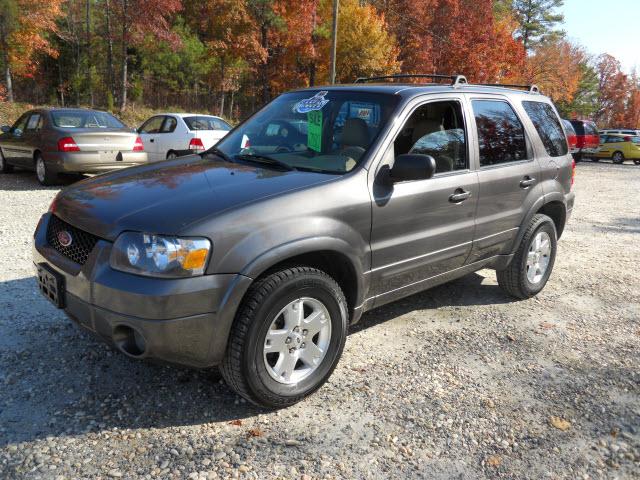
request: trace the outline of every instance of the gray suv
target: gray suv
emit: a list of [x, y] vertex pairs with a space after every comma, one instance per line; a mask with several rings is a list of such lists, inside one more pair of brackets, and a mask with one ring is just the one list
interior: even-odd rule
[[467, 84], [463, 76], [455, 76], [446, 84], [360, 83], [295, 91], [281, 95], [235, 129], [211, 149], [200, 154], [127, 169], [78, 182], [59, 193], [35, 230], [33, 255], [41, 292], [80, 325], [134, 358], [153, 358], [196, 367], [218, 366], [230, 387], [257, 405], [273, 408], [291, 405], [318, 389], [328, 378], [341, 356], [349, 327], [366, 311], [486, 267], [496, 269], [499, 285], [512, 297], [523, 299], [540, 293], [552, 272], [558, 239], [573, 208], [573, 165], [561, 122], [551, 102], [534, 88], [528, 90]]

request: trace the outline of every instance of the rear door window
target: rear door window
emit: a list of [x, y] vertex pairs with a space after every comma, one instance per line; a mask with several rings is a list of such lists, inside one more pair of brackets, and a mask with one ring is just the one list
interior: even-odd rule
[[553, 108], [547, 103], [532, 101], [523, 101], [522, 103], [524, 108], [535, 127], [548, 155], [552, 157], [556, 157], [566, 155], [568, 151], [568, 147], [562, 127], [558, 118]]
[[480, 166], [483, 167], [525, 160], [528, 158], [524, 127], [510, 104], [502, 100], [473, 100], [472, 104], [475, 117], [478, 136], [480, 160]]
[[42, 125], [42, 118], [40, 114], [36, 113], [31, 115], [28, 121], [26, 128], [26, 130], [33, 131], [40, 129]]
[[167, 116], [164, 123], [162, 128], [161, 133], [170, 133], [174, 131], [177, 125], [177, 122], [175, 118], [170, 116]]

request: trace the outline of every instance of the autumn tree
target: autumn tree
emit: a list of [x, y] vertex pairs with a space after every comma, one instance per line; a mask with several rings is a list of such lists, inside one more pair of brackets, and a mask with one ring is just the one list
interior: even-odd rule
[[623, 126], [629, 85], [627, 77], [622, 71], [620, 62], [614, 57], [608, 54], [604, 54], [597, 58], [596, 68], [598, 73], [599, 81], [599, 86], [598, 105], [594, 117], [600, 126], [606, 128]]
[[38, 55], [42, 54], [56, 56], [58, 52], [51, 46], [50, 35], [55, 34], [57, 30], [56, 20], [62, 13], [61, 5], [64, 0], [49, 0], [45, 2], [34, 2], [30, 0], [0, 0], [0, 46], [2, 58], [7, 99], [12, 102], [14, 98], [13, 79], [14, 75], [22, 77], [32, 77], [38, 68]]

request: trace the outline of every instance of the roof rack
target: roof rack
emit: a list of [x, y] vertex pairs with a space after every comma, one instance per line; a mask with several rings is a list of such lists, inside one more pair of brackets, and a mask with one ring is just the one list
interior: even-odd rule
[[540, 93], [540, 90], [538, 86], [534, 84], [529, 85], [509, 84], [503, 84], [495, 83], [493, 84], [477, 84], [482, 86], [499, 87], [507, 88], [522, 89], [527, 91], [530, 93]]
[[466, 85], [468, 83], [466, 77], [462, 75], [450, 75], [428, 74], [395, 74], [397, 75], [392, 75], [369, 77], [360, 77], [356, 79], [354, 83], [362, 83], [374, 81], [403, 79], [418, 78], [422, 78], [436, 80], [450, 80], [452, 86]]

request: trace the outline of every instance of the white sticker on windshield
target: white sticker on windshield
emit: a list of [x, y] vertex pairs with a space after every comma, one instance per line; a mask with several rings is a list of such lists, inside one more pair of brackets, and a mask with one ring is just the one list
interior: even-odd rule
[[317, 111], [322, 109], [330, 100], [324, 98], [328, 91], [321, 91], [317, 93], [317, 94], [310, 98], [302, 100], [295, 104], [294, 110], [299, 113], [306, 113], [312, 111]]

